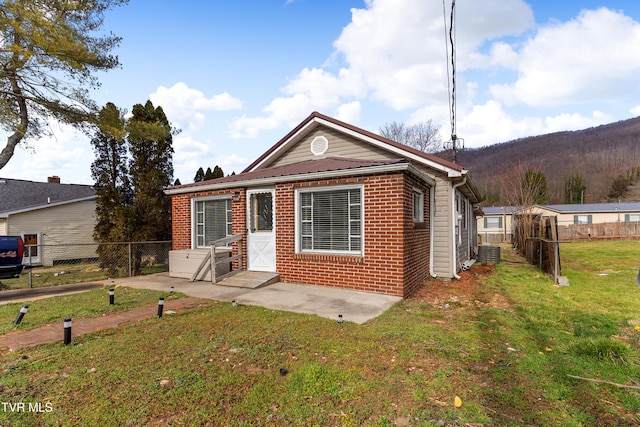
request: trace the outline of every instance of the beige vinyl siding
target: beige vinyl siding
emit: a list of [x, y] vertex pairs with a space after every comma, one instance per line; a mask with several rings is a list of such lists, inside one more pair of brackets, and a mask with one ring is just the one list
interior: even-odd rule
[[[269, 167], [294, 163], [307, 160], [318, 159], [329, 157], [338, 157], [355, 159], [378, 160], [386, 160], [399, 158], [399, 156], [387, 151], [385, 151], [329, 128], [321, 126], [312, 132], [306, 137], [282, 154], [279, 158], [269, 165]], [[310, 145], [315, 138], [323, 135], [328, 141], [328, 149], [324, 154], [317, 156], [311, 152]]]
[[95, 223], [95, 201], [84, 201], [54, 206], [16, 214], [10, 216], [8, 222], [8, 230], [11, 235], [19, 235], [23, 233], [41, 233], [41, 262], [45, 265], [52, 265], [54, 261], [68, 259], [90, 258], [96, 256], [96, 245], [80, 246], [55, 247], [49, 245], [61, 245], [93, 243], [93, 231]]
[[618, 212], [576, 212], [560, 213], [539, 207], [534, 208], [534, 213], [539, 213], [545, 216], [557, 216], [557, 225], [569, 225], [574, 224], [574, 215], [591, 215], [592, 222], [593, 224], [600, 223], [625, 222], [625, 213], [631, 213], [622, 211]]
[[0, 235], [8, 235], [7, 230], [7, 228], [6, 219], [2, 218], [0, 218]]
[[435, 218], [434, 216], [433, 249], [433, 271], [436, 276], [441, 277], [450, 278], [454, 276], [450, 260], [452, 255], [452, 242], [454, 230], [452, 222], [451, 205], [451, 184], [446, 178], [440, 177], [435, 177], [436, 181], [434, 202]]

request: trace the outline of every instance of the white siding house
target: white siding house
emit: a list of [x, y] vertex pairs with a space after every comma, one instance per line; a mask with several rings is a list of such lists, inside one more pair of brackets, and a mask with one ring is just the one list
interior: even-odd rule
[[96, 197], [93, 188], [87, 185], [61, 184], [58, 177], [51, 177], [47, 183], [0, 178], [0, 235], [21, 235], [27, 246], [24, 262], [39, 265], [51, 265], [58, 261], [96, 257], [95, 246], [89, 244], [93, 243], [93, 231], [95, 224], [95, 215]]

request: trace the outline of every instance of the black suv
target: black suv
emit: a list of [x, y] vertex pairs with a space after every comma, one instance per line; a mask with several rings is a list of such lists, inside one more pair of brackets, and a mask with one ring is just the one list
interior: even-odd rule
[[0, 279], [14, 278], [22, 272], [23, 268], [22, 262], [24, 250], [24, 242], [20, 236], [0, 236]]

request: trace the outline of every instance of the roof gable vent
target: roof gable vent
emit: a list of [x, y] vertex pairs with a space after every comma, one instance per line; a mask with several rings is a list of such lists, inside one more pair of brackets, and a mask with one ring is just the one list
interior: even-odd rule
[[328, 141], [326, 137], [322, 136], [316, 136], [312, 141], [310, 145], [310, 149], [312, 153], [316, 156], [318, 156], [322, 155], [327, 151], [328, 147]]

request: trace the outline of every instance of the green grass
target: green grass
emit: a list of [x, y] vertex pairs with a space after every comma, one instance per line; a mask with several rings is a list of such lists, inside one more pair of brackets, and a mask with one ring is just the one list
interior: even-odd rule
[[[70, 264], [60, 264], [55, 266], [41, 267], [34, 267], [31, 271], [26, 267], [18, 278], [4, 279], [0, 282], [4, 288], [11, 289], [36, 288], [40, 287], [97, 281], [101, 281], [110, 277], [105, 270], [100, 269], [98, 263], [74, 263]], [[167, 271], [167, 265], [163, 264], [155, 264], [142, 268], [141, 274], [152, 274]], [[119, 269], [117, 277], [127, 277], [129, 272], [124, 269]]]
[[[5, 402], [39, 403], [51, 412], [11, 412], [0, 407], [0, 425], [33, 426], [135, 425], [326, 426], [437, 426], [441, 425], [564, 426], [637, 425], [640, 421], [640, 395], [637, 390], [574, 379], [570, 375], [631, 385], [640, 380], [638, 334], [634, 327], [640, 324], [640, 292], [635, 281], [640, 250], [638, 242], [596, 242], [561, 245], [563, 274], [569, 278], [570, 287], [554, 287], [552, 280], [504, 248], [502, 261], [491, 275], [478, 277], [478, 283], [466, 294], [451, 284], [449, 301], [410, 298], [363, 326], [310, 316], [217, 302], [190, 311], [81, 337], [65, 348], [60, 342], [0, 355], [0, 392]], [[93, 315], [91, 300], [79, 304], [72, 296], [56, 305], [86, 307], [86, 315]], [[4, 314], [0, 306], [0, 322], [13, 322], [18, 306]], [[101, 305], [107, 291], [96, 291], [95, 304]], [[453, 405], [456, 395], [464, 403], [458, 408]]]
[[[13, 331], [28, 330], [52, 323], [61, 322], [65, 318], [70, 317], [75, 319], [89, 317], [94, 317], [125, 310], [132, 307], [148, 304], [157, 303], [159, 297], [176, 298], [183, 296], [182, 294], [167, 295], [163, 292], [117, 286], [114, 291], [114, 306], [109, 305], [109, 299], [108, 288], [98, 289], [76, 294], [16, 303], [9, 303], [0, 305], [0, 334]], [[28, 311], [18, 325], [13, 324], [23, 305], [28, 305]]]

